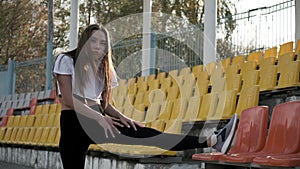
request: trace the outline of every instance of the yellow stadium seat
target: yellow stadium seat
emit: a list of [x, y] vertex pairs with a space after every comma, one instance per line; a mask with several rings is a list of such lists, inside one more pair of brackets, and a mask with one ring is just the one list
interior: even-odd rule
[[292, 61], [294, 61], [295, 57], [294, 52], [289, 52], [285, 53], [279, 56], [277, 61], [278, 61], [277, 65], [278, 67], [278, 72], [282, 72], [282, 69], [285, 69], [286, 65]]
[[208, 75], [211, 75], [212, 71], [216, 68], [217, 63], [215, 62], [211, 62], [205, 65], [205, 71], [207, 71]]
[[53, 114], [57, 112], [56, 111], [58, 104], [50, 104], [49, 110], [49, 114]]
[[166, 102], [162, 102], [161, 107], [160, 114], [158, 118], [159, 120], [166, 121], [170, 119], [172, 111], [172, 109], [174, 101], [168, 101]]
[[292, 41], [290, 42], [285, 43], [281, 45], [280, 46], [279, 53], [279, 57], [284, 54], [289, 52], [293, 52], [294, 46], [293, 48], [294, 42]]
[[145, 118], [144, 123], [149, 123], [154, 121], [158, 119], [160, 112], [160, 107], [161, 107], [160, 103], [152, 103], [146, 113], [146, 117]]
[[47, 114], [47, 118], [46, 125], [48, 127], [53, 127], [54, 125], [55, 117], [57, 117], [57, 115], [55, 114], [49, 114], [48, 116]]
[[155, 89], [159, 89], [160, 85], [160, 81], [157, 79], [153, 79], [155, 80], [148, 81], [148, 83], [149, 89], [147, 90], [151, 91]]
[[236, 105], [237, 93], [235, 90], [228, 90], [226, 91], [220, 92], [218, 95], [218, 100], [215, 113], [213, 114], [209, 114], [208, 116], [208, 120], [214, 120], [229, 119], [234, 114]]
[[59, 128], [57, 127], [51, 127], [49, 132], [48, 134], [48, 138], [45, 143], [44, 145], [47, 146], [56, 147], [58, 146], [58, 142], [56, 142], [56, 136], [58, 131], [59, 133]]
[[201, 102], [201, 98], [203, 97], [199, 96], [194, 96], [190, 98], [188, 102], [187, 109], [183, 119], [184, 122], [189, 122], [198, 120], [197, 119], [197, 117], [199, 113]]
[[277, 88], [283, 88], [296, 86], [300, 86], [299, 78], [300, 70], [300, 61], [291, 61], [288, 63], [279, 70], [278, 70], [280, 74], [279, 77]]
[[297, 40], [297, 45], [295, 50], [295, 54], [299, 54], [300, 50], [300, 39]]
[[61, 112], [61, 104], [58, 104], [56, 110], [56, 114], [60, 114]]
[[[58, 147], [59, 146], [60, 134], [60, 128], [58, 127], [57, 129], [55, 126], [56, 130], [56, 134], [54, 140], [51, 144], [52, 147]], [[51, 135], [51, 130], [50, 133]]]
[[160, 89], [164, 91], [165, 92], [167, 92], [168, 88], [170, 88], [172, 84], [172, 78], [170, 77], [166, 77], [168, 78], [165, 78], [161, 80], [160, 79], [161, 84]]
[[137, 93], [135, 96], [134, 107], [136, 107], [136, 109], [138, 105], [143, 104], [144, 104], [145, 94], [145, 92], [140, 92], [141, 93]]
[[35, 118], [34, 125], [32, 126], [36, 127], [40, 127], [42, 124], [43, 115], [35, 115]]
[[169, 133], [176, 134], [180, 134], [182, 129], [182, 121], [178, 119], [174, 120], [172, 120], [166, 121], [165, 129], [164, 132]]
[[41, 109], [42, 113], [43, 114], [48, 114], [49, 112], [50, 104], [45, 104], [43, 105], [42, 106], [42, 111]]
[[224, 70], [229, 66], [230, 66], [231, 62], [231, 58], [227, 57], [229, 58], [226, 58], [219, 60], [217, 65], [222, 67], [223, 71]]
[[34, 115], [35, 114], [38, 115], [43, 113], [42, 110], [42, 106], [44, 105], [37, 105], [35, 111]]
[[122, 108], [124, 104], [125, 98], [126, 96], [119, 95], [117, 96], [116, 96], [113, 98], [114, 106], [118, 109]]
[[18, 127], [13, 127], [12, 130], [11, 136], [10, 136], [6, 142], [6, 143], [10, 143], [11, 144], [12, 142], [13, 144], [16, 139], [17, 134], [19, 129]]
[[28, 127], [24, 127], [23, 130], [23, 132], [20, 140], [20, 144], [26, 144], [28, 136], [29, 136], [30, 130], [32, 128]]
[[34, 145], [38, 145], [40, 140], [42, 136], [43, 130], [45, 128], [41, 127], [36, 127], [36, 131], [35, 131], [33, 139], [31, 143], [29, 144]]
[[120, 111], [127, 117], [132, 118], [132, 114], [134, 109], [133, 107], [128, 105], [126, 107], [124, 104], [124, 108], [121, 110]]
[[18, 127], [20, 123], [21, 116], [20, 115], [16, 115], [14, 118], [14, 120], [12, 126], [14, 127]]
[[186, 68], [182, 68], [179, 74], [179, 75], [183, 76], [186, 75], [191, 74], [191, 69], [188, 67], [184, 67]]
[[232, 74], [234, 75], [227, 76], [225, 79], [225, 90], [237, 90], [235, 91], [240, 92], [241, 88], [242, 78], [241, 74]]
[[35, 119], [35, 115], [27, 115], [27, 120], [25, 125], [26, 127], [30, 127], [34, 126]]
[[178, 76], [178, 70], [176, 68], [175, 70], [171, 70], [168, 74], [168, 78], [170, 75], [173, 79], [174, 78]]
[[259, 96], [259, 86], [250, 86], [252, 87], [244, 88], [242, 89], [238, 99], [237, 107], [236, 108], [235, 112], [239, 117], [241, 114], [241, 113], [244, 109], [256, 106], [258, 106]]
[[148, 76], [147, 79], [148, 83], [151, 81], [156, 79], [156, 74], [152, 74]]
[[253, 61], [257, 62], [258, 65], [260, 65], [263, 55], [263, 53], [259, 51], [255, 52], [252, 52], [248, 55], [247, 59], [248, 63], [249, 61]]
[[12, 116], [8, 116], [6, 127], [13, 127], [14, 121], [15, 116], [11, 115]]
[[29, 129], [29, 133], [25, 141], [24, 140], [24, 144], [28, 145], [32, 144], [32, 143], [34, 139], [35, 134], [37, 130], [37, 127], [30, 127]]
[[194, 66], [192, 69], [192, 73], [193, 73], [195, 77], [199, 77], [200, 76], [199, 73], [202, 72], [203, 72], [203, 65], [196, 65], [198, 66]]
[[211, 82], [211, 88], [212, 88], [211, 92], [214, 93], [214, 92], [218, 93], [224, 91], [225, 87], [226, 78], [221, 78], [217, 79]]
[[23, 135], [24, 128], [20, 127], [19, 126], [15, 139], [13, 140], [12, 141], [13, 144], [20, 144], [21, 143], [22, 133]]
[[141, 111], [137, 109], [135, 109], [133, 110], [132, 119], [137, 121], [142, 122], [145, 120], [145, 111]]
[[213, 113], [217, 110], [216, 109], [218, 98], [218, 94], [216, 93], [209, 93], [202, 96], [202, 100], [199, 113], [197, 117], [197, 121], [202, 121], [206, 120], [210, 113], [211, 114], [215, 114]]
[[2, 141], [4, 143], [9, 143], [10, 139], [12, 135], [13, 129], [15, 129], [11, 127], [7, 127], [5, 133], [5, 134]]
[[26, 127], [27, 120], [28, 116], [26, 115], [22, 115], [21, 114], [20, 119], [19, 127]]
[[179, 87], [177, 86], [174, 86], [170, 87], [167, 91], [167, 100], [173, 100], [178, 98], [179, 94]]
[[137, 79], [136, 83], [139, 84], [143, 82], [145, 82], [145, 76], [139, 76]]
[[187, 100], [188, 99], [184, 98], [173, 99], [173, 104], [171, 113], [170, 120], [174, 120], [177, 119], [181, 120], [183, 119], [186, 112], [187, 106], [188, 102], [187, 104]]
[[158, 72], [156, 79], [160, 80], [160, 82], [164, 79], [166, 78], [166, 72], [160, 72], [159, 74]]
[[118, 87], [118, 95], [122, 96], [126, 96], [128, 92], [129, 88], [128, 89], [128, 85], [121, 85], [119, 86]]
[[150, 96], [153, 95], [152, 98], [153, 96], [152, 102], [157, 102], [164, 103], [166, 100], [166, 92], [162, 90], [158, 89], [151, 91]]
[[257, 70], [258, 69], [258, 65], [256, 61], [246, 61], [248, 62], [244, 62], [244, 64], [241, 64], [241, 67], [240, 74], [244, 74], [243, 73], [248, 71]]
[[37, 143], [37, 145], [42, 146], [47, 146], [47, 142], [50, 131], [51, 128], [49, 127], [43, 127], [42, 132], [40, 136], [40, 138]]
[[131, 83], [130, 85], [129, 83], [128, 90], [128, 94], [135, 95], [137, 92], [138, 88], [136, 83]]
[[260, 73], [259, 72], [260, 76], [259, 81], [260, 91], [263, 91], [272, 90], [275, 88], [277, 79], [277, 67], [275, 64], [275, 58], [273, 57], [268, 57], [270, 58], [266, 58], [262, 59], [262, 62], [259, 69]]
[[246, 59], [246, 56], [244, 55], [239, 55], [237, 56], [236, 56], [232, 58], [232, 62], [231, 65], [238, 65], [239, 70], [240, 69], [242, 65], [242, 63], [243, 65]]
[[150, 127], [157, 130], [162, 132], [163, 130], [164, 132], [165, 126], [165, 121], [161, 120], [156, 120], [152, 122], [151, 122], [149, 127]]
[[125, 79], [119, 79], [118, 82], [120, 86], [123, 85], [127, 85], [127, 80]]
[[225, 77], [224, 76], [224, 69], [225, 71], [224, 67], [220, 66], [218, 66], [214, 68], [211, 73], [210, 80], [211, 84], [217, 83], [215, 82], [219, 80], [218, 79]]
[[2, 143], [4, 138], [5, 133], [7, 128], [5, 127], [0, 127], [0, 143]]
[[277, 58], [277, 47], [272, 47], [274, 48], [270, 48], [266, 50], [265, 50], [263, 58], [267, 58], [272, 57]]
[[39, 126], [36, 127], [38, 127], [43, 126], [41, 127], [46, 127], [47, 125], [47, 123], [49, 115], [47, 114], [44, 114], [39, 116], [43, 116], [41, 118], [41, 122]]
[[138, 89], [137, 88], [137, 93], [144, 92], [148, 91], [148, 82], [142, 81], [144, 82], [137, 83]]
[[259, 81], [259, 71], [257, 70], [250, 70], [248, 71], [243, 73], [242, 78], [242, 88], [246, 88], [254, 85], [258, 85]]
[[197, 77], [194, 95], [198, 95], [200, 96], [204, 95], [208, 93], [209, 81], [210, 80], [198, 78]]

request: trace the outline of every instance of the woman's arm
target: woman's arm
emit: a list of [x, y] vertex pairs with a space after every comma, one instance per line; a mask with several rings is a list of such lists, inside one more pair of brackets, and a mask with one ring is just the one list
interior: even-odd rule
[[131, 125], [135, 130], [137, 130], [136, 125], [140, 127], [144, 127], [143, 125], [129, 118], [124, 115], [119, 111], [112, 105], [111, 106], [110, 102], [105, 110], [105, 113], [120, 120], [122, 124], [123, 124], [129, 128], [130, 128]]
[[65, 108], [74, 110], [79, 113], [83, 115], [92, 119], [94, 119], [104, 128], [106, 135], [106, 137], [108, 137], [107, 132], [108, 129], [114, 138], [114, 135], [111, 128], [113, 128], [119, 133], [121, 132], [113, 125], [124, 126], [119, 123], [114, 121], [108, 117], [104, 117], [101, 113], [94, 110], [79, 100], [75, 97], [73, 97], [72, 90], [72, 80], [71, 75], [57, 75], [57, 78], [59, 85], [62, 97], [61, 100], [62, 107], [66, 107]]

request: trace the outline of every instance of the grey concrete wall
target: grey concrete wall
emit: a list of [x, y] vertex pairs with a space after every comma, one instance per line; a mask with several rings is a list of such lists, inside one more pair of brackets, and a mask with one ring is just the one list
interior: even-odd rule
[[[42, 150], [26, 149], [21, 148], [5, 147], [0, 147], [0, 161], [5, 161], [3, 162], [18, 164], [24, 166], [32, 167], [36, 169], [63, 169], [60, 157], [59, 152], [46, 151]], [[138, 163], [131, 160], [130, 161], [114, 159], [105, 158], [101, 157], [87, 156], [86, 159], [86, 165], [85, 169], [155, 169], [197, 169], [201, 168], [201, 162], [190, 164], [191, 163], [186, 163], [174, 164], [176, 163], [160, 164], [152, 163], [144, 164]]]

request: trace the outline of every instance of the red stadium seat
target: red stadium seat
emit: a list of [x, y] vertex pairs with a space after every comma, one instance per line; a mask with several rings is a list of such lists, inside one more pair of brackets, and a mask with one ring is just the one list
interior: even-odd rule
[[258, 152], [248, 153], [232, 154], [225, 157], [219, 159], [226, 162], [243, 163], [252, 163], [253, 159], [257, 159], [256, 162], [259, 162], [259, 159], [264, 158], [268, 158], [271, 156], [283, 155], [285, 156], [289, 154], [293, 154], [299, 152], [300, 142], [300, 136], [299, 138], [300, 129], [299, 125], [300, 121], [300, 101], [296, 101], [294, 102], [290, 102], [281, 104], [274, 107], [272, 117], [270, 124], [269, 131], [266, 142], [265, 146], [262, 150]]
[[[260, 151], [263, 147], [265, 143], [267, 130], [268, 116], [268, 107], [264, 106], [257, 106], [255, 107], [249, 108], [244, 110], [241, 115], [240, 118], [237, 131], [236, 132], [236, 141], [233, 147], [229, 150], [228, 154], [255, 152]], [[208, 153], [194, 154], [192, 158], [195, 160], [208, 161], [216, 161], [220, 158], [227, 155], [225, 155], [219, 152], [215, 153]]]

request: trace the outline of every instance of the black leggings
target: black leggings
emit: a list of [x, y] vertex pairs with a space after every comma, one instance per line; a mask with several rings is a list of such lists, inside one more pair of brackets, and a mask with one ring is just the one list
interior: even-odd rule
[[61, 129], [61, 136], [59, 145], [61, 157], [63, 164], [64, 169], [75, 169], [73, 168], [83, 169], [85, 164], [85, 156], [87, 151], [90, 144], [115, 143], [122, 144], [139, 145], [154, 146], [162, 148], [168, 150], [178, 151], [197, 148], [202, 148], [207, 147], [207, 142], [199, 143], [199, 137], [195, 136], [182, 135], [176, 134], [169, 134], [161, 132], [151, 128], [143, 127], [137, 127], [137, 132], [132, 128], [122, 127], [118, 127], [121, 133], [121, 134], [115, 133], [115, 138], [112, 138], [110, 134], [108, 139], [107, 137], [106, 139], [103, 128], [94, 120], [86, 117], [77, 113], [73, 110], [62, 110], [60, 119]]

